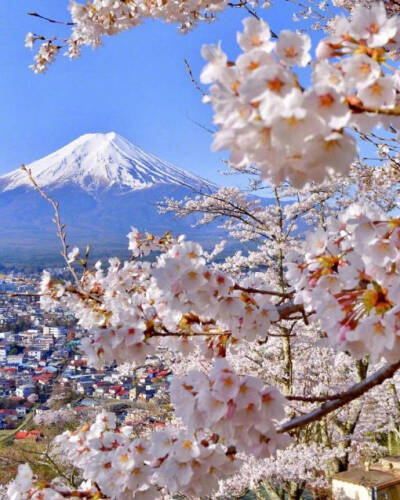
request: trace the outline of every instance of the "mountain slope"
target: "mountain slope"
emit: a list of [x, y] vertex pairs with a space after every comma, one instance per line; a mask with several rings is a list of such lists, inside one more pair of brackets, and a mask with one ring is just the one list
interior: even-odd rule
[[[118, 189], [122, 191], [131, 191], [148, 188], [156, 184], [170, 184], [190, 187], [199, 189], [212, 186], [208, 181], [180, 169], [142, 150], [114, 132], [104, 134], [85, 134], [59, 150], [29, 165], [33, 175], [40, 186], [52, 189], [61, 187], [71, 184], [81, 187], [84, 191], [93, 193], [103, 190]], [[18, 169], [0, 177], [0, 191], [7, 191], [21, 187], [30, 187], [29, 180], [24, 172]]]
[[[156, 204], [166, 196], [180, 199], [195, 192], [213, 191], [216, 187], [207, 181], [161, 160], [143, 151], [115, 133], [102, 134], [86, 134], [59, 150], [29, 165], [35, 179], [44, 190], [60, 203], [60, 210], [63, 220], [67, 225], [67, 233], [71, 244], [82, 246], [90, 243], [98, 256], [116, 254], [127, 255], [127, 234], [132, 226], [160, 234], [170, 229], [175, 235], [184, 233], [209, 247], [223, 235], [216, 225], [192, 229], [197, 220], [195, 216], [182, 219], [175, 218], [172, 214], [159, 215]], [[0, 177], [0, 230], [0, 263], [31, 259], [40, 261], [56, 254], [59, 247], [50, 206], [30, 184], [26, 174], [19, 169]]]

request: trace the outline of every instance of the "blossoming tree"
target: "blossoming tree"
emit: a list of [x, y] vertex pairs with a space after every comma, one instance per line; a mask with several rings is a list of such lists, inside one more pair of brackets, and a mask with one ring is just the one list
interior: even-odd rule
[[[81, 470], [83, 482], [77, 491], [58, 479], [50, 484], [37, 482], [28, 466], [21, 466], [17, 477], [8, 489], [9, 498], [167, 498], [176, 494], [197, 498], [235, 492], [261, 483], [273, 498], [282, 498], [284, 489], [294, 500], [307, 488], [325, 496], [329, 474], [346, 468], [351, 461], [381, 453], [386, 434], [398, 431], [400, 406], [397, 391], [400, 350], [399, 266], [400, 222], [397, 212], [398, 174], [397, 137], [400, 87], [397, 57], [400, 41], [400, 21], [394, 4], [341, 5], [347, 9], [334, 18], [324, 17], [327, 34], [312, 53], [309, 34], [285, 30], [275, 35], [265, 20], [269, 12], [243, 2], [239, 5], [250, 13], [237, 37], [241, 52], [233, 62], [218, 44], [201, 49], [206, 62], [200, 80], [211, 88], [203, 100], [212, 105], [216, 127], [213, 148], [229, 151], [229, 168], [253, 177], [255, 190], [265, 181], [272, 183], [276, 204], [267, 207], [229, 187], [179, 202], [167, 199], [161, 210], [174, 210], [180, 217], [192, 212], [203, 213], [203, 223], [220, 217], [233, 238], [253, 242], [252, 250], [215, 262], [220, 246], [210, 253], [182, 237], [143, 235], [134, 229], [128, 236], [132, 259], [124, 262], [112, 258], [105, 269], [100, 262], [89, 269], [85, 260], [79, 271], [79, 249], [69, 252], [56, 205], [56, 219], [72, 281], [61, 283], [45, 272], [39, 289], [43, 308], [62, 306], [72, 311], [88, 334], [80, 345], [92, 366], [99, 367], [106, 363], [140, 365], [147, 357], [166, 347], [176, 360], [169, 396], [175, 412], [167, 429], [132, 439], [128, 428], [117, 425], [115, 415], [103, 411], [93, 423], [56, 438], [55, 451]], [[99, 46], [103, 37], [134, 27], [148, 16], [179, 24], [184, 32], [203, 21], [211, 21], [229, 2], [169, 1], [159, 3], [115, 0], [95, 0], [86, 4], [71, 2], [72, 34], [64, 43], [29, 33], [26, 42], [29, 47], [42, 40], [32, 69], [42, 73], [66, 44], [69, 57], [77, 57], [83, 45]], [[377, 162], [364, 161], [357, 145], [364, 140], [377, 147]], [[297, 69], [311, 66], [311, 84], [300, 86]], [[310, 223], [310, 231], [303, 235], [304, 222]]]

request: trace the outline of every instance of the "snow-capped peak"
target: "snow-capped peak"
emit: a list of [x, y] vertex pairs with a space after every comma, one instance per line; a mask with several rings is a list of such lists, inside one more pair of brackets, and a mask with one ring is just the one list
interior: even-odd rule
[[[70, 185], [78, 185], [86, 191], [91, 192], [113, 188], [117, 188], [123, 191], [131, 191], [148, 188], [156, 184], [168, 184], [183, 185], [197, 189], [213, 186], [209, 182], [186, 171], [180, 169], [142, 150], [114, 132], [85, 134], [53, 153], [28, 165], [34, 177], [40, 186], [53, 189]], [[30, 186], [30, 182], [25, 172], [19, 169], [0, 177], [0, 191], [7, 191], [26, 186]]]

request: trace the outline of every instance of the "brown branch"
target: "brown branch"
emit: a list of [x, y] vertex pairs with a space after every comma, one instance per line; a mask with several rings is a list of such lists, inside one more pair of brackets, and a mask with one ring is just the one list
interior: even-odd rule
[[[237, 3], [231, 2], [228, 3], [228, 6], [235, 8], [243, 8], [251, 15], [258, 20], [260, 20], [260, 18], [254, 9], [250, 8], [248, 4], [247, 0], [241, 0]], [[272, 31], [271, 30], [271, 34], [273, 38], [277, 38], [277, 35]]]
[[189, 116], [187, 114], [187, 119], [193, 123], [195, 125], [204, 130], [208, 133], [213, 135], [216, 131], [217, 130], [213, 130], [204, 125], [193, 119]]
[[308, 402], [310, 403], [319, 402], [323, 403], [323, 402], [335, 400], [343, 396], [343, 393], [339, 394], [335, 394], [330, 396], [298, 396], [295, 395], [291, 396], [285, 396], [287, 400], [292, 401]]
[[233, 287], [234, 290], [238, 290], [254, 294], [261, 294], [275, 296], [283, 298], [289, 298], [293, 295], [290, 293], [283, 293], [279, 292], [260, 289], [258, 289], [251, 287], [243, 287], [237, 284], [236, 283]]
[[287, 319], [293, 319], [291, 316], [295, 313], [302, 313], [304, 312], [304, 308], [302, 304], [295, 304], [291, 301], [277, 307], [278, 312], [279, 314], [279, 318], [280, 320]]
[[353, 96], [346, 97], [346, 101], [350, 109], [353, 113], [358, 114], [366, 112], [370, 113], [386, 115], [387, 116], [400, 116], [400, 107], [395, 107], [386, 109], [366, 107], [362, 103], [357, 97]]
[[185, 58], [184, 60], [185, 66], [191, 80], [191, 81], [196, 89], [203, 95], [201, 96], [205, 96], [207, 95], [205, 91], [201, 88], [199, 83], [197, 81], [194, 76], [191, 68], [187, 59]]
[[[283, 334], [276, 334], [268, 333], [268, 337], [286, 338], [297, 337], [297, 335], [295, 334], [281, 333]], [[263, 344], [264, 343], [263, 341], [259, 341], [259, 344]], [[289, 318], [292, 319], [294, 318]]]
[[70, 263], [68, 259], [68, 246], [66, 240], [66, 234], [64, 231], [65, 225], [61, 223], [61, 218], [59, 210], [59, 203], [47, 194], [39, 185], [34, 178], [30, 169], [28, 169], [25, 165], [21, 165], [21, 169], [26, 172], [32, 184], [37, 190], [44, 199], [53, 207], [54, 213], [54, 217], [53, 221], [57, 227], [57, 235], [61, 241], [62, 249], [61, 254], [65, 261], [68, 269], [73, 277], [77, 286], [79, 290], [81, 290], [80, 281], [74, 269]]
[[210, 333], [211, 332], [207, 333], [206, 332], [202, 333], [174, 332], [167, 331], [163, 332], [153, 331], [146, 334], [150, 337], [183, 337], [181, 338], [190, 337], [209, 337], [213, 336], [217, 337], [226, 336], [230, 336], [232, 332]]
[[400, 367], [400, 360], [395, 363], [386, 365], [364, 380], [354, 385], [348, 390], [335, 399], [325, 403], [320, 407], [304, 415], [291, 419], [280, 426], [277, 430], [280, 433], [284, 433], [304, 426], [312, 422], [319, 420], [334, 411], [344, 406], [348, 403], [360, 397], [374, 387], [381, 384], [386, 380], [392, 377]]
[[13, 281], [16, 282], [20, 282], [26, 284], [28, 284], [33, 286], [37, 286], [38, 284], [38, 283], [22, 278], [18, 277], [10, 276], [3, 274], [0, 273], [0, 279]]
[[5, 292], [1, 291], [0, 293], [0, 297], [2, 295], [9, 297], [40, 297], [40, 294], [28, 293], [23, 293]]
[[46, 17], [41, 15], [36, 12], [28, 12], [29, 17], [30, 16], [39, 18], [45, 20], [50, 23], [57, 24], [59, 24], [69, 26], [75, 26], [75, 23], [71, 22], [67, 22], [59, 21], [49, 18]]
[[[244, 7], [247, 12], [251, 15], [258, 20], [260, 20], [260, 18], [254, 9], [250, 8], [248, 4], [246, 2], [246, 5]], [[273, 38], [277, 38], [277, 36], [271, 29], [271, 35]]]

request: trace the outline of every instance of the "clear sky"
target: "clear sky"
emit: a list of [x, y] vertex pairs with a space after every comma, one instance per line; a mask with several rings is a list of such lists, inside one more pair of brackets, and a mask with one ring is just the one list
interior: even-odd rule
[[[61, 147], [84, 133], [115, 131], [145, 150], [169, 162], [220, 183], [231, 184], [233, 180], [217, 173], [224, 155], [210, 152], [212, 136], [192, 121], [211, 127], [212, 114], [209, 105], [201, 104], [201, 96], [190, 81], [183, 62], [184, 58], [188, 59], [197, 78], [203, 65], [200, 50], [202, 43], [215, 43], [222, 39], [224, 48], [232, 58], [237, 55], [236, 32], [241, 29], [241, 21], [247, 14], [241, 9], [229, 9], [215, 23], [199, 25], [194, 31], [186, 35], [179, 34], [175, 25], [167, 25], [161, 22], [150, 22], [119, 35], [106, 39], [105, 46], [95, 51], [86, 48], [81, 59], [71, 61], [61, 55], [45, 75], [36, 75], [28, 68], [34, 53], [24, 47], [24, 39], [27, 32], [50, 35], [67, 33], [67, 29], [27, 15], [28, 11], [37, 11], [43, 15], [61, 20], [69, 20], [68, 0], [2, 0], [2, 11], [0, 21], [0, 55], [1, 61], [0, 96], [0, 174], [4, 173], [42, 157]], [[264, 10], [263, 15], [275, 32], [288, 27], [294, 29], [299, 26], [291, 22], [291, 5], [279, 1], [279, 6]]]

